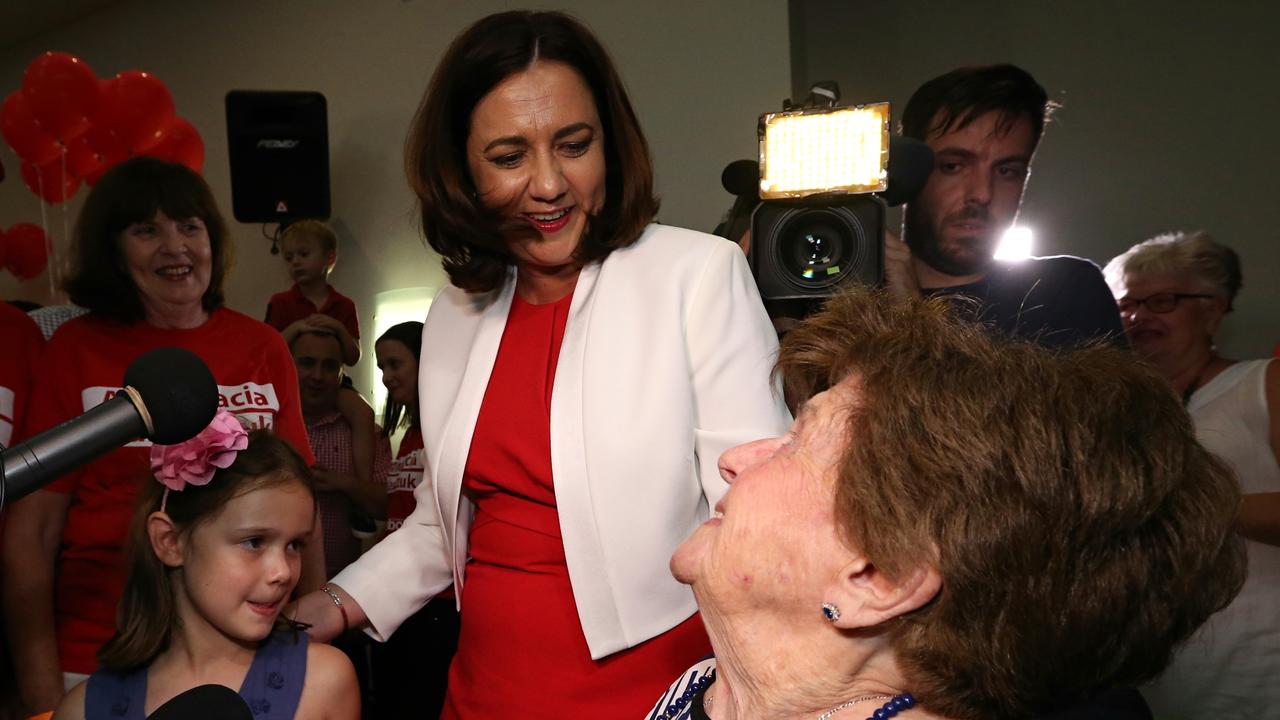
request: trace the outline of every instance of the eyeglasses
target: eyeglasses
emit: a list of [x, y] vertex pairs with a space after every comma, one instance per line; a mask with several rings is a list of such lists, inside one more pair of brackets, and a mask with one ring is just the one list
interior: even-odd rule
[[1216, 296], [1208, 294], [1180, 293], [1157, 293], [1144, 298], [1125, 297], [1117, 302], [1120, 314], [1129, 314], [1136, 311], [1140, 306], [1144, 306], [1151, 312], [1157, 314], [1165, 314], [1174, 310], [1180, 300], [1193, 298], [1208, 299]]

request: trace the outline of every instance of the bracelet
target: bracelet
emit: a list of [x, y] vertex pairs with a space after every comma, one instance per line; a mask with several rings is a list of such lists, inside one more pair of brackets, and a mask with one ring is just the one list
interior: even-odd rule
[[321, 586], [320, 590], [330, 597], [333, 603], [339, 610], [342, 618], [343, 628], [342, 632], [345, 634], [349, 629], [349, 621], [347, 612], [340, 598], [332, 588], [327, 584]]

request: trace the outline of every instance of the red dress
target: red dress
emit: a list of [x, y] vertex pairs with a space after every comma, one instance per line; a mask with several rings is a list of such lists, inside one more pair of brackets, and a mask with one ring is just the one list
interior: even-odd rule
[[449, 678], [448, 696], [442, 718], [643, 718], [657, 697], [691, 662], [710, 653], [709, 641], [697, 614], [662, 635], [597, 661], [592, 660], [578, 617], [568, 573], [558, 519], [550, 456], [550, 407], [555, 370], [572, 296], [544, 305], [530, 305], [515, 296], [476, 425], [463, 480], [464, 491], [476, 506], [469, 538], [470, 561], [462, 594], [462, 630]]

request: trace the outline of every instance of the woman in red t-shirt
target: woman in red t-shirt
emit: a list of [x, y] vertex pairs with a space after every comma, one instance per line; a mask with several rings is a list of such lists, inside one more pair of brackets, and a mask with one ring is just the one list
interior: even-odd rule
[[[378, 717], [438, 717], [443, 706], [449, 666], [457, 646], [459, 620], [454, 593], [446, 590], [408, 619], [387, 642], [374, 646], [374, 679], [378, 689], [371, 712]], [[419, 418], [418, 377], [423, 328], [423, 322], [411, 321], [392, 326], [377, 339], [375, 346], [376, 361], [388, 394], [381, 424], [384, 437], [390, 437], [399, 427], [407, 426], [388, 478], [387, 532], [394, 532], [415, 509], [415, 489], [423, 481], [425, 454]]]
[[[313, 460], [299, 405], [296, 370], [281, 336], [265, 324], [224, 307], [223, 284], [229, 265], [230, 236], [205, 180], [184, 166], [139, 156], [120, 163], [105, 174], [86, 199], [76, 224], [72, 253], [73, 266], [64, 286], [72, 302], [91, 311], [62, 325], [50, 340], [35, 374], [26, 427], [30, 435], [80, 415], [116, 394], [127, 368], [139, 355], [160, 346], [178, 346], [195, 353], [209, 366], [218, 385], [219, 405], [253, 428], [273, 428], [311, 464]], [[8, 508], [3, 576], [0, 584], [22, 700], [29, 715], [57, 708], [66, 688], [97, 668], [97, 650], [115, 631], [116, 606], [125, 580], [123, 543], [135, 503], [149, 475], [149, 442], [138, 440], [50, 483]], [[307, 559], [314, 573], [319, 558]]]

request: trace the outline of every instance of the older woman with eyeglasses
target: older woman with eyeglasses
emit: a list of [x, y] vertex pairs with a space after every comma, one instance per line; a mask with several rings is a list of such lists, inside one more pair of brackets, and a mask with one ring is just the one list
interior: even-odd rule
[[1172, 718], [1272, 716], [1280, 704], [1280, 581], [1280, 363], [1270, 360], [1236, 361], [1219, 355], [1213, 338], [1243, 283], [1237, 253], [1202, 232], [1163, 234], [1136, 245], [1107, 264], [1106, 276], [1118, 302], [1125, 330], [1135, 350], [1164, 375], [1189, 409], [1200, 442], [1227, 461], [1237, 473], [1244, 493], [1237, 531], [1248, 540], [1249, 580], [1234, 603], [1211, 620], [1188, 644], [1162, 678], [1144, 691], [1158, 716]]

